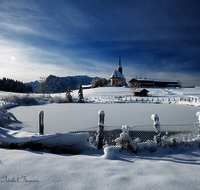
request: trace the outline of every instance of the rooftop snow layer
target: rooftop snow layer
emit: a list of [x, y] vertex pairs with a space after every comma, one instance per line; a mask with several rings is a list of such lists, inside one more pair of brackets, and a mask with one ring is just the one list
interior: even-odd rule
[[178, 81], [174, 81], [169, 79], [158, 79], [146, 78], [142, 78], [138, 79], [138, 78], [136, 80], [141, 81], [145, 81], [149, 82], [147, 81], [161, 82], [165, 82], [169, 83], [173, 82], [173, 83]]
[[115, 70], [114, 71], [112, 74], [110, 78], [118, 78], [125, 79], [125, 76], [124, 78], [123, 73], [122, 75], [119, 71]]

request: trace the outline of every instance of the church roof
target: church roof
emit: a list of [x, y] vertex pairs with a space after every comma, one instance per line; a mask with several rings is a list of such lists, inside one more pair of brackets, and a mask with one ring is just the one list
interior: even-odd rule
[[111, 76], [110, 79], [113, 78], [118, 78], [125, 79], [125, 76], [124, 78], [123, 73], [122, 75], [119, 71], [115, 70], [114, 71]]

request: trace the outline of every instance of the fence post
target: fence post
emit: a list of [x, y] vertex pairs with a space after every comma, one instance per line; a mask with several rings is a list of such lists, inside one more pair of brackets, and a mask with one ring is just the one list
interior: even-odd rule
[[154, 126], [156, 134], [155, 139], [156, 142], [158, 146], [161, 146], [161, 132], [160, 127], [159, 118], [157, 114], [153, 114], [151, 117], [151, 118], [154, 122]]
[[200, 111], [196, 112], [196, 114], [197, 118], [198, 116], [199, 123], [198, 132], [200, 135]]
[[105, 114], [103, 110], [99, 110], [98, 115], [99, 116], [98, 119], [99, 119], [98, 124], [98, 129], [97, 134], [98, 132], [97, 139], [97, 149], [102, 149], [103, 147], [104, 132], [104, 122]]
[[43, 135], [44, 133], [44, 111], [40, 111], [39, 116], [39, 134]]

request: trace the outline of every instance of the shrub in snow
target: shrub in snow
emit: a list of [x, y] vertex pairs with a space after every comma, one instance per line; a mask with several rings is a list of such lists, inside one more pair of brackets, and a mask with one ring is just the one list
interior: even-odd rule
[[42, 143], [39, 143], [29, 142], [27, 147], [31, 150], [34, 151], [39, 151], [43, 149], [43, 147]]
[[60, 96], [55, 96], [52, 100], [51, 98], [51, 102], [58, 103], [64, 103], [66, 101], [65, 98], [64, 98]]
[[140, 152], [145, 151], [156, 152], [157, 148], [157, 143], [154, 141], [147, 140], [149, 141], [139, 143], [138, 146], [138, 151]]
[[10, 121], [12, 119], [16, 121], [17, 121], [16, 117], [11, 113], [6, 110], [0, 110], [0, 127], [5, 127], [6, 123]]
[[11, 102], [20, 104], [20, 96], [14, 95], [6, 95], [8, 96], [3, 96], [1, 99], [6, 102]]
[[115, 139], [116, 145], [121, 148], [120, 152], [121, 151], [125, 149], [135, 153], [137, 153], [137, 145], [139, 141], [140, 143], [140, 140], [138, 139], [133, 141], [129, 135], [129, 129], [133, 128], [131, 127], [133, 126], [129, 126], [125, 125], [126, 126], [122, 126], [122, 131], [123, 131], [117, 139]]
[[32, 105], [39, 104], [39, 99], [35, 97], [27, 95], [26, 96], [14, 95], [11, 95], [7, 96], [3, 96], [2, 99], [3, 101], [11, 103], [15, 103], [19, 105], [23, 104], [24, 105]]
[[38, 102], [37, 98], [30, 96], [25, 96], [21, 98], [21, 103], [19, 104], [32, 105], [38, 104]]

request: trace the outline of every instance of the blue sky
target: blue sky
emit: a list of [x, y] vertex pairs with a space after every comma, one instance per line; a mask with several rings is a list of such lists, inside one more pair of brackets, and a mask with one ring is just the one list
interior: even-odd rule
[[104, 77], [109, 79], [114, 69], [117, 69], [119, 56], [121, 55], [124, 76], [129, 80], [135, 76], [153, 78], [180, 80], [183, 85], [200, 85], [200, 1], [196, 0], [83, 0], [0, 0], [0, 78], [5, 77], [26, 82], [37, 80], [41, 77], [46, 77], [51, 74], [62, 77], [66, 76], [83, 75]]

